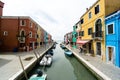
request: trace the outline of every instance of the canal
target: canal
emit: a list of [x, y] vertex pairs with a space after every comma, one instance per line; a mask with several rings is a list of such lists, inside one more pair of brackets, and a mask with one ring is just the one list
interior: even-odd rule
[[[51, 66], [52, 67], [45, 67], [45, 68], [44, 72], [47, 73], [48, 77], [47, 75], [47, 80], [97, 80], [95, 76], [80, 63], [74, 56], [70, 57], [65, 55], [64, 52], [65, 51], [61, 49], [59, 45], [56, 45], [56, 49], [52, 51], [54, 51], [53, 60], [53, 62]], [[32, 71], [32, 75], [36, 70], [37, 69], [42, 69], [44, 68], [39, 66], [39, 65]]]

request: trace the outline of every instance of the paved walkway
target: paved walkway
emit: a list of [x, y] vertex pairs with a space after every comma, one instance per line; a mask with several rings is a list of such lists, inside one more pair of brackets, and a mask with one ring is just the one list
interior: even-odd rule
[[88, 55], [83, 54], [85, 53], [79, 53], [79, 50], [78, 49], [74, 49], [68, 46], [67, 47], [69, 48], [77, 54], [79, 54], [79, 56], [80, 56], [90, 63], [90, 64], [94, 66], [104, 74], [113, 80], [120, 80], [120, 68], [119, 68], [115, 66], [111, 63], [107, 63], [102, 61], [100, 57], [101, 56], [97, 56], [95, 57]]
[[[29, 51], [31, 52], [8, 52], [0, 53], [0, 80], [9, 80], [9, 78], [10, 78], [14, 75], [21, 70], [22, 70], [21, 64], [20, 63], [18, 55], [19, 56], [20, 56], [22, 60], [24, 67], [26, 66], [32, 61], [37, 59], [33, 51]], [[46, 46], [44, 46], [40, 48], [35, 50], [35, 52], [36, 52], [38, 57], [42, 54], [49, 48], [50, 48], [52, 44], [51, 45], [44, 47]]]

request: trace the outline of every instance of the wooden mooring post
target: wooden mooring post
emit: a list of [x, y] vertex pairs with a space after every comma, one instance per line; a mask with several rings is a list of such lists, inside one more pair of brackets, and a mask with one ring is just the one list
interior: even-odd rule
[[26, 80], [28, 80], [27, 74], [24, 68], [22, 61], [20, 56], [19, 55], [19, 60], [24, 73]]

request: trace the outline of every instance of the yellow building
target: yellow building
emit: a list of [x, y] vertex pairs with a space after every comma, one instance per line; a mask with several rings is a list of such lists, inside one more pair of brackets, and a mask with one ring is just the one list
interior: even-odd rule
[[81, 16], [80, 20], [80, 24], [79, 24], [81, 27], [80, 33], [81, 41], [85, 42], [86, 40], [86, 43], [84, 43], [83, 47], [87, 53], [90, 53], [94, 55], [94, 56], [98, 55], [101, 56], [102, 60], [106, 61], [105, 60], [105, 55], [106, 57], [105, 52], [105, 22], [104, 24], [105, 16], [106, 16], [115, 11], [120, 9], [120, 1], [118, 0], [98, 0], [89, 8], [87, 8], [85, 13]]
[[41, 44], [42, 40], [41, 42], [42, 29], [38, 24], [37, 35], [37, 48], [40, 48]]

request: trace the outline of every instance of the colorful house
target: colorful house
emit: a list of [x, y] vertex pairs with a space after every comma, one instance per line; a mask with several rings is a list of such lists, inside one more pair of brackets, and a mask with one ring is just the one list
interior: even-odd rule
[[27, 51], [35, 49], [38, 46], [36, 45], [37, 39], [37, 29], [36, 22], [34, 20], [27, 16], [2, 16], [1, 19], [1, 30], [0, 34], [1, 34], [0, 38], [1, 40], [1, 44], [0, 49], [1, 47], [2, 51], [16, 51], [18, 49], [21, 51]]
[[111, 14], [105, 18], [106, 28], [106, 58], [107, 62], [111, 62], [112, 63], [116, 66], [120, 67], [120, 10], [118, 11], [117, 11]]
[[[45, 41], [44, 38], [46, 39], [48, 38], [45, 38], [46, 36], [45, 32], [47, 32], [41, 28], [40, 25], [37, 24], [33, 19], [28, 16], [2, 16], [3, 9], [4, 3], [0, 1], [0, 51], [6, 51], [4, 52], [9, 51], [28, 51], [33, 50], [37, 48], [37, 45], [39, 48], [41, 44], [42, 45]], [[49, 37], [52, 38], [52, 37], [53, 36]]]
[[81, 40], [81, 44], [84, 43], [84, 45], [83, 45], [86, 51], [84, 52], [89, 53], [95, 56], [98, 55], [102, 58], [101, 59], [105, 61], [106, 57], [105, 50], [106, 52], [105, 47], [105, 24], [104, 19], [105, 21], [105, 16], [106, 16], [115, 11], [119, 9], [120, 7], [120, 1], [118, 0], [98, 0], [89, 8], [87, 8], [85, 13], [81, 16], [80, 21], [81, 30], [80, 31]]
[[73, 42], [72, 41], [72, 32], [68, 32], [70, 33], [66, 33], [64, 36], [64, 43], [66, 44], [70, 44], [71, 46]]
[[38, 25], [37, 29], [38, 27], [37, 32], [37, 48], [40, 48], [42, 45], [42, 39], [41, 39], [43, 35], [42, 34], [42, 29], [40, 25]]
[[2, 16], [3, 12], [4, 3], [0, 1], [0, 16]]
[[77, 34], [76, 30], [77, 28], [76, 24], [75, 26], [73, 26], [72, 39], [73, 44], [73, 48], [76, 48]]

